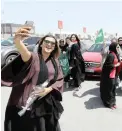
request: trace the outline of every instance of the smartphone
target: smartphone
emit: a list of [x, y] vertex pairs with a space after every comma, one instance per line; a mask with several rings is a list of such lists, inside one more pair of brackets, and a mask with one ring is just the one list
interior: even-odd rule
[[[31, 36], [33, 33], [33, 28], [32, 30], [34, 22], [32, 21], [26, 21], [24, 25], [22, 26], [25, 27], [31, 27], [31, 29], [29, 31], [29, 36], [27, 37], [31, 37]], [[27, 47], [27, 45], [29, 44], [25, 43]], [[25, 39], [27, 38], [26, 36]]]
[[34, 23], [33, 21], [26, 21], [24, 25], [27, 26], [32, 27]]

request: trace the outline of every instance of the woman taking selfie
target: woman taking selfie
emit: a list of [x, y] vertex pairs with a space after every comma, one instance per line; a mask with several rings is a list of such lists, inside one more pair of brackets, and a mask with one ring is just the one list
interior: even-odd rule
[[[62, 112], [63, 112], [63, 108], [60, 102], [61, 100], [62, 102], [62, 97], [61, 93], [63, 89], [63, 76], [58, 60], [59, 53], [59, 49], [56, 38], [55, 37], [48, 35], [42, 38], [40, 42], [39, 43], [38, 49], [38, 53], [32, 53], [28, 51], [28, 50], [22, 41], [24, 38], [29, 36], [29, 32], [31, 28], [27, 27], [23, 27], [17, 31], [14, 38], [14, 42], [20, 54], [17, 58], [8, 65], [2, 69], [1, 77], [2, 81], [1, 79], [3, 85], [13, 87], [12, 90], [6, 109], [5, 120], [5, 127], [4, 131], [60, 131], [60, 127], [58, 121]], [[22, 107], [25, 107], [28, 99], [30, 95], [33, 91], [36, 86], [44, 83], [47, 79], [49, 82], [47, 86], [47, 89], [46, 87], [35, 92], [35, 95], [39, 96], [38, 97], [35, 101], [25, 113], [21, 116], [17, 113], [22, 110]], [[44, 97], [40, 99], [39, 98], [39, 97]]]

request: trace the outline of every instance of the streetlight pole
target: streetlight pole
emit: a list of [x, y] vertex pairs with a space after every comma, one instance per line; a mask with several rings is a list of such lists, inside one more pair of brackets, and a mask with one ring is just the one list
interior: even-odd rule
[[[61, 16], [58, 18], [57, 21], [61, 20], [62, 21], [63, 12], [59, 12], [59, 10], [56, 10], [57, 13], [58, 13], [58, 16]], [[60, 30], [60, 39], [61, 39], [62, 32], [61, 31], [63, 30], [60, 27], [59, 30]], [[61, 14], [59, 15], [59, 14]], [[59, 18], [60, 18], [60, 19]]]
[[2, 27], [1, 25], [2, 28], [1, 27], [2, 34], [3, 39], [4, 37], [4, 25], [2, 25], [3, 24], [3, 20], [2, 16], [4, 15], [4, 11], [2, 9], [1, 14], [1, 22]]
[[[2, 29], [3, 37], [4, 39], [6, 32], [6, 24], [4, 20], [4, 13], [5, 15], [5, 13], [3, 9], [1, 14], [2, 14], [1, 20], [2, 19], [1, 22], [3, 22], [3, 29], [2, 27], [3, 31]], [[3, 18], [2, 18], [2, 17], [3, 17]]]
[[[62, 20], [63, 12], [61, 12], [61, 16], [62, 26], [63, 29], [63, 21]], [[61, 33], [62, 29], [60, 29], [60, 38], [63, 38], [61, 37], [62, 35], [62, 31]]]

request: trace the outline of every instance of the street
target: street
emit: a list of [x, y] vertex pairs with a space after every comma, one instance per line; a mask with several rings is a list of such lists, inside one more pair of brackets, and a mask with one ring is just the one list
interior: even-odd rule
[[[91, 80], [87, 79], [83, 84], [82, 91], [82, 95], [80, 98], [75, 96], [73, 96], [73, 91], [70, 89], [65, 90], [63, 94], [63, 101], [62, 103], [64, 107], [64, 111], [61, 117], [60, 122], [61, 127], [62, 131], [122, 131], [122, 91], [119, 89], [117, 89], [117, 98], [116, 96], [117, 102], [117, 107], [119, 107], [115, 110], [113, 110], [106, 108], [103, 106], [99, 96], [99, 82], [98, 80], [90, 79]], [[1, 95], [2, 103], [1, 101], [2, 111], [2, 131], [4, 131], [3, 129], [4, 115], [5, 109], [9, 95], [11, 91], [11, 88], [6, 87], [2, 87], [1, 91], [2, 97]]]

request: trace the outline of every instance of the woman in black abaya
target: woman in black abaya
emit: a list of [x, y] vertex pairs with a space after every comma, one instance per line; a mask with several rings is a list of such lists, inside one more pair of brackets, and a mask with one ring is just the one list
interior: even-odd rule
[[70, 58], [69, 63], [71, 71], [71, 75], [74, 81], [74, 87], [76, 88], [76, 92], [77, 90], [78, 92], [81, 87], [81, 83], [84, 82], [85, 76], [85, 65], [83, 57], [81, 53], [81, 47], [82, 49], [80, 42], [80, 41], [77, 35], [76, 34], [72, 34], [70, 40], [71, 38], [71, 42], [73, 43], [71, 47], [70, 54]]
[[114, 109], [116, 108], [116, 99], [115, 97], [116, 83], [117, 67], [119, 67], [120, 64], [117, 56], [118, 52], [117, 54], [117, 44], [118, 43], [114, 42], [109, 46], [109, 49], [110, 53], [108, 54], [104, 64], [103, 66], [101, 78], [100, 87], [100, 93], [101, 99], [104, 105], [105, 106], [109, 108]]

